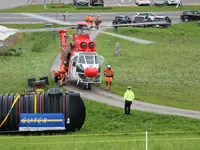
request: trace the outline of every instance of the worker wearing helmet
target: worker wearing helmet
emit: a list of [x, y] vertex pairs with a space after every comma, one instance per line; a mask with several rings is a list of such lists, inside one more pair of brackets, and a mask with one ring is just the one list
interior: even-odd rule
[[90, 27], [92, 28], [94, 24], [94, 19], [93, 14], [91, 14], [90, 19]]
[[133, 99], [134, 101], [135, 97], [135, 96], [132, 90], [131, 91], [131, 86], [128, 86], [126, 92], [124, 94], [125, 106], [124, 104], [125, 114], [128, 115], [130, 114], [130, 109], [132, 102]]
[[94, 22], [95, 26], [97, 30], [99, 29], [99, 25], [100, 23], [97, 17], [96, 20]]
[[86, 23], [90, 24], [89, 23], [90, 19], [90, 15], [88, 13], [85, 18]]
[[114, 76], [114, 71], [109, 64], [106, 69], [104, 71], [104, 75], [106, 78], [106, 88], [109, 89], [110, 89], [111, 83], [112, 85], [112, 80]]
[[59, 73], [60, 73], [61, 80], [60, 81], [60, 85], [62, 86], [65, 80], [66, 76], [65, 73], [66, 75], [67, 69], [67, 61], [64, 61], [64, 64], [61, 65]]
[[100, 16], [99, 14], [97, 18], [99, 22], [98, 27], [99, 29], [99, 27], [102, 22], [102, 18], [101, 20]]

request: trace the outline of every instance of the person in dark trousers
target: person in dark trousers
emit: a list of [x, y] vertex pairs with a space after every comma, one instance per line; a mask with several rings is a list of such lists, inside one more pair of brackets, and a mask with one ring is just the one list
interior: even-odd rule
[[118, 24], [117, 22], [114, 26], [114, 31], [117, 32], [118, 30]]
[[124, 94], [125, 105], [124, 106], [126, 116], [127, 115], [131, 114], [130, 113], [131, 103], [132, 105], [132, 100], [136, 99], [135, 98], [135, 96], [132, 90], [131, 91], [131, 86], [128, 86], [126, 92]]

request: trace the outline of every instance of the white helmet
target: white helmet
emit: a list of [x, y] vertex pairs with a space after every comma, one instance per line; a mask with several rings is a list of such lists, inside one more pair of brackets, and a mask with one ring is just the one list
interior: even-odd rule
[[107, 65], [107, 68], [111, 68], [111, 66], [109, 65]]
[[100, 17], [100, 15], [97, 16]]

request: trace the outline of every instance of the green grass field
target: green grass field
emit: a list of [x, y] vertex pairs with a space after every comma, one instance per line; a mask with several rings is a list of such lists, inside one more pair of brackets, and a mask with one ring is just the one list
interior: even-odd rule
[[[0, 149], [5, 150], [31, 150], [36, 149], [45, 150], [86, 149], [106, 149], [110, 150], [119, 149], [119, 150], [126, 149], [145, 149], [145, 131], [149, 130], [149, 149], [156, 150], [189, 150], [196, 150], [199, 146], [200, 135], [199, 132], [200, 121], [198, 120], [181, 117], [162, 115], [137, 111], [132, 111], [132, 115], [128, 116], [123, 115], [123, 109], [112, 107], [107, 105], [86, 100], [84, 100], [86, 107], [87, 114], [85, 122], [81, 130], [72, 135], [52, 136], [25, 136], [27, 137], [19, 136], [0, 136]], [[7, 93], [23, 91], [27, 86], [27, 78], [31, 76], [38, 77], [42, 75], [48, 75], [49, 69], [54, 58], [59, 51], [59, 44], [58, 37], [54, 38], [51, 33], [27, 33], [22, 35], [21, 39], [15, 47], [19, 47], [23, 48], [21, 56], [0, 56], [0, 69], [1, 67], [0, 79], [1, 93]], [[44, 25], [29, 25], [28, 28], [37, 27], [41, 27]], [[9, 27], [17, 28], [17, 25], [9, 25]], [[19, 27], [23, 28], [28, 27], [24, 25]], [[51, 86], [55, 86], [51, 80]], [[168, 132], [179, 132], [173, 134]], [[150, 133], [152, 132], [163, 132], [161, 133]], [[42, 41], [46, 46], [41, 43]], [[38, 47], [35, 45], [41, 45]]]
[[[27, 79], [31, 77], [35, 77], [39, 79], [40, 76], [47, 75], [49, 74], [51, 64], [59, 51], [59, 40], [58, 36], [53, 36], [55, 35], [51, 32], [46, 32], [44, 33], [29, 33], [21, 34], [19, 35], [23, 38], [16, 46], [12, 46], [12, 48], [22, 48], [22, 55], [20, 56], [0, 56], [1, 61], [0, 64], [0, 79], [1, 93], [14, 93], [22, 91], [27, 88], [28, 84], [27, 83]], [[27, 26], [23, 25], [18, 25], [19, 28], [32, 27], [36, 28], [37, 27], [44, 27], [44, 25], [31, 25]], [[7, 25], [7, 27], [17, 28], [16, 27], [17, 25]], [[52, 82], [50, 86], [54, 85], [52, 84]], [[0, 50], [1, 51], [3, 51], [3, 49]]]
[[200, 121], [198, 120], [181, 117], [161, 115], [156, 114], [152, 113], [148, 113], [137, 111], [132, 112], [132, 115], [128, 116], [123, 115], [123, 109], [112, 107], [107, 105], [86, 100], [84, 100], [87, 110], [87, 114], [86, 118], [85, 123], [81, 130], [75, 133], [66, 135], [58, 135], [50, 136], [46, 135], [40, 136], [0, 136], [0, 148], [4, 150], [24, 150], [28, 149], [31, 150], [35, 149], [48, 150], [59, 150], [72, 149], [81, 150], [86, 149], [90, 150], [95, 149], [115, 150], [116, 149], [120, 150], [127, 149], [135, 149], [140, 150], [145, 149], [145, 131], [148, 130], [149, 148], [151, 150], [189, 150], [195, 150], [199, 147], [200, 133], [199, 129]]
[[[44, 150], [69, 150], [67, 149], [74, 150], [86, 150], [84, 149], [91, 150], [97, 149], [110, 150], [129, 150], [127, 149], [136, 150], [145, 150], [145, 135], [139, 135], [99, 135], [97, 136], [93, 135], [75, 136], [77, 135], [67, 136], [51, 136], [19, 137], [0, 137], [0, 145], [3, 150], [33, 150], [37, 149]], [[172, 135], [164, 136], [166, 135], [159, 135], [155, 136], [150, 134], [148, 142], [148, 146], [149, 150], [197, 150], [200, 146], [199, 142], [200, 140], [200, 135], [188, 135], [187, 138], [183, 135], [176, 136]]]
[[57, 4], [48, 4], [46, 9], [45, 10], [43, 5], [31, 5], [22, 7], [14, 8], [6, 10], [0, 10], [0, 12], [132, 12], [136, 11], [134, 12], [153, 11], [174, 11], [193, 10], [199, 10], [200, 8], [200, 6], [186, 6], [177, 8], [174, 6], [164, 6], [160, 7], [154, 6], [134, 7], [135, 6], [121, 7], [77, 7], [77, 8], [72, 5], [70, 5], [66, 4], [59, 8]]
[[[102, 34], [96, 39], [98, 53], [104, 56], [106, 61], [105, 61], [104, 65], [110, 64], [115, 71], [115, 77], [111, 91], [118, 94], [123, 95], [127, 85], [131, 85], [136, 95], [136, 98], [140, 100], [158, 104], [191, 109], [200, 110], [199, 92], [200, 72], [199, 66], [200, 62], [199, 60], [200, 34], [198, 31], [200, 27], [195, 23], [178, 24], [174, 25], [167, 29], [145, 28], [119, 28], [118, 33], [129, 36], [153, 41], [157, 44], [145, 45], [136, 43], [132, 43], [128, 41], [107, 35]], [[115, 43], [117, 42], [121, 43], [121, 56], [117, 57], [115, 54]], [[113, 32], [113, 28], [108, 30]], [[105, 88], [105, 85], [101, 86]]]

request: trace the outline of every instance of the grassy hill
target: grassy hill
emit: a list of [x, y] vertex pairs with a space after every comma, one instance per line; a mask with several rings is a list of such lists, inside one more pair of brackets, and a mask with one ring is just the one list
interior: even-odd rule
[[[86, 121], [81, 130], [75, 133], [67, 135], [55, 136], [0, 136], [0, 149], [7, 150], [33, 150], [37, 149], [44, 150], [55, 150], [76, 149], [81, 150], [86, 149], [90, 150], [97, 149], [113, 150], [116, 149], [122, 150], [123, 149], [145, 149], [145, 131], [149, 131], [149, 149], [158, 150], [162, 149], [179, 150], [187, 150], [185, 149], [195, 150], [200, 146], [199, 143], [200, 136], [199, 131], [200, 121], [198, 120], [182, 117], [162, 115], [137, 111], [132, 110], [132, 115], [128, 116], [124, 115], [123, 109], [113, 107], [103, 104], [94, 102], [84, 99], [87, 111]], [[13, 92], [15, 93], [23, 90], [27, 87], [27, 83], [26, 79], [31, 76], [38, 77], [42, 75], [47, 74], [54, 58], [59, 51], [59, 40], [57, 36], [56, 37], [52, 36], [52, 33], [28, 33], [23, 34], [22, 38], [15, 47], [10, 47], [5, 50], [21, 47], [23, 52], [15, 56], [0, 56], [0, 65], [1, 69], [0, 78], [1, 93], [9, 93]], [[55, 85], [51, 80], [51, 87]]]
[[[157, 43], [154, 44], [146, 45], [135, 43], [107, 35], [102, 34], [96, 39], [98, 53], [104, 56], [106, 61], [105, 61], [104, 65], [110, 64], [115, 71], [115, 78], [113, 81], [113, 86], [111, 91], [118, 94], [123, 95], [127, 85], [131, 85], [136, 95], [136, 98], [140, 100], [158, 104], [191, 109], [200, 110], [200, 102], [199, 98], [200, 94], [198, 89], [200, 89], [200, 73], [199, 65], [200, 63], [199, 58], [200, 36], [198, 23], [194, 22], [192, 23], [178, 24], [174, 25], [167, 29], [151, 28], [119, 28], [118, 34], [121, 34], [133, 37], [149, 40]], [[117, 57], [115, 54], [115, 43], [119, 41], [121, 48], [121, 56]], [[113, 32], [113, 28], [107, 31]]]

